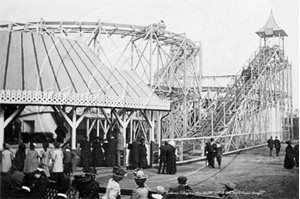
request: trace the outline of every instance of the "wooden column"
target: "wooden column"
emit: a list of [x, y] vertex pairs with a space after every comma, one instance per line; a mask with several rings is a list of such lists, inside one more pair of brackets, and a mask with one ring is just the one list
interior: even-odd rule
[[4, 114], [5, 112], [4, 107], [1, 103], [0, 105], [0, 147], [2, 150], [2, 145], [4, 142], [4, 128], [5, 130], [4, 121]]

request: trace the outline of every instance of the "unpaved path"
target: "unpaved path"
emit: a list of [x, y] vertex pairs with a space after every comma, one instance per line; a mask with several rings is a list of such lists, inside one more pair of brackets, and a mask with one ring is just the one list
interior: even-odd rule
[[[236, 184], [236, 190], [239, 195], [239, 198], [270, 199], [268, 198], [289, 199], [299, 198], [299, 168], [294, 168], [290, 170], [283, 168], [284, 153], [286, 145], [282, 144], [280, 156], [269, 157], [269, 151], [267, 147], [262, 147], [240, 152], [239, 154], [235, 154], [223, 157], [222, 168], [220, 169], [212, 169], [205, 166], [205, 161], [183, 165], [178, 165], [177, 167], [178, 171], [176, 175], [158, 175], [155, 168], [144, 170], [149, 176], [146, 183], [152, 189], [159, 185], [168, 190], [170, 187], [175, 186], [177, 182], [176, 178], [180, 175], [186, 175], [189, 180], [189, 184], [197, 194], [203, 195], [216, 196], [216, 192], [222, 190], [225, 182], [230, 181]], [[129, 171], [129, 175], [125, 179], [121, 181], [121, 188], [130, 189], [134, 189], [136, 186], [132, 177], [132, 171]], [[110, 172], [104, 173], [98, 178], [98, 180], [102, 186], [106, 186], [108, 180], [110, 176]]]

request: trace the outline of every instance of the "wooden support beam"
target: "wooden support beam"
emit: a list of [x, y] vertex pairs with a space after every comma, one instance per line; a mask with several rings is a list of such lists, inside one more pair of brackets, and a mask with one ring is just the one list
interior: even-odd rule
[[4, 128], [14, 119], [24, 110], [25, 106], [23, 105], [21, 106], [20, 106], [7, 118], [4, 122]]

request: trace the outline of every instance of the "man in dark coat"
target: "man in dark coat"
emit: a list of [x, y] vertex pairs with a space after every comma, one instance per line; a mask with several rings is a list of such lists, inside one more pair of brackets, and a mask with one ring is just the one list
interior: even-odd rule
[[276, 151], [276, 156], [279, 156], [279, 154], [281, 146], [280, 142], [277, 137], [276, 135], [274, 142], [274, 144]]
[[268, 147], [270, 150], [270, 158], [272, 156], [273, 146], [274, 146], [274, 142], [272, 138], [272, 137], [271, 135], [270, 139], [267, 140], [268, 146]]
[[116, 159], [117, 152], [117, 142], [116, 138], [112, 135], [111, 134], [111, 139], [108, 140], [108, 166], [116, 166], [117, 162], [116, 164], [117, 158]]
[[211, 138], [210, 142], [207, 142], [205, 148], [205, 153], [207, 158], [208, 164], [208, 166], [211, 166], [209, 167], [214, 168], [214, 140], [215, 139]]
[[136, 169], [139, 165], [139, 145], [140, 143], [138, 137], [137, 139], [132, 142], [132, 143], [128, 145], [128, 149], [130, 150], [129, 155], [129, 162], [132, 168], [132, 169]]
[[90, 141], [89, 141], [87, 136], [85, 136], [83, 141], [82, 141], [80, 145], [81, 151], [81, 166], [84, 167], [89, 167], [91, 164], [91, 157], [92, 155], [91, 150], [91, 146]]
[[145, 144], [145, 139], [143, 138], [141, 138], [141, 142], [139, 146], [139, 167], [144, 169], [148, 166], [147, 159], [147, 150]]
[[164, 145], [163, 145], [158, 149], [160, 149], [159, 164], [158, 170], [158, 174], [160, 174], [161, 170], [162, 167], [162, 174], [166, 173], [165, 172], [166, 167], [167, 163], [167, 149], [168, 143], [169, 142], [165, 141]]
[[222, 154], [222, 148], [220, 143], [218, 142], [217, 141], [214, 147], [215, 152], [215, 156], [218, 163], [218, 168], [221, 169]]
[[116, 147], [117, 153], [117, 166], [121, 166], [121, 157], [123, 156], [124, 152], [124, 138], [121, 132], [117, 130], [117, 138], [116, 136], [117, 143], [116, 141], [117, 145], [117, 149]]

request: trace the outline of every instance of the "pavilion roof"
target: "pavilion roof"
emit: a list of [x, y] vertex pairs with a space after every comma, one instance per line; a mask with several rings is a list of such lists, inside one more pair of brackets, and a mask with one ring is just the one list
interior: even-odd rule
[[48, 105], [92, 106], [93, 107], [111, 107], [156, 110], [170, 110], [170, 102], [159, 98], [142, 80], [134, 71], [128, 71], [110, 67], [106, 67], [88, 46], [84, 42], [46, 35], [32, 33], [30, 32], [20, 32], [0, 31], [0, 103], [5, 104]]
[[279, 27], [275, 21], [272, 11], [271, 10], [269, 18], [267, 22], [260, 30], [256, 32], [260, 37], [265, 37], [282, 36], [288, 36], [284, 30]]

